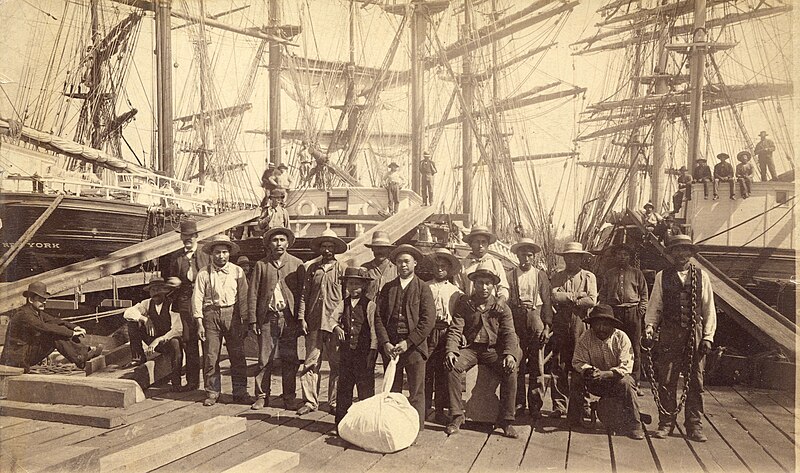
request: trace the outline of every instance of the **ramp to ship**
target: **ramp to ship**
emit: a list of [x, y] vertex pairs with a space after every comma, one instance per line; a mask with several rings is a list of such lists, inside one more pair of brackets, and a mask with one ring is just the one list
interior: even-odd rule
[[[50, 293], [55, 294], [116, 273], [178, 250], [183, 246], [179, 233], [172, 231], [130, 246], [105, 256], [70, 265], [11, 283], [0, 285], [0, 293], [2, 297], [0, 301], [0, 314], [15, 309], [26, 304], [22, 294], [33, 281], [45, 282]], [[198, 221], [197, 226], [200, 239], [206, 238], [257, 218], [260, 214], [260, 208], [227, 212]]]
[[349, 265], [362, 265], [371, 260], [372, 256], [371, 250], [363, 245], [371, 243], [374, 231], [383, 231], [387, 232], [391, 241], [396, 241], [422, 223], [434, 213], [435, 209], [433, 206], [427, 206], [413, 205], [409, 207], [401, 210], [367, 231], [350, 242], [348, 249], [339, 259], [345, 262]]

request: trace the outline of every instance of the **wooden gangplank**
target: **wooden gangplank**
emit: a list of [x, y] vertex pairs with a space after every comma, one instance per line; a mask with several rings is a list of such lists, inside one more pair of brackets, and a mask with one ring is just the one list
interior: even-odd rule
[[[169, 232], [127, 247], [110, 254], [60, 268], [21, 280], [0, 286], [0, 292], [4, 296], [0, 302], [0, 314], [12, 310], [26, 304], [22, 294], [32, 281], [45, 282], [50, 293], [58, 293], [116, 273], [178, 250], [182, 245], [180, 234], [176, 232]], [[199, 238], [203, 239], [222, 232], [256, 218], [260, 215], [260, 209], [249, 209], [223, 213], [197, 222]]]
[[370, 243], [374, 232], [379, 231], [384, 231], [388, 233], [390, 240], [396, 241], [425, 221], [429, 217], [434, 214], [435, 208], [432, 206], [413, 205], [409, 207], [401, 210], [367, 231], [350, 242], [348, 249], [339, 259], [346, 262], [350, 265], [361, 265], [369, 261], [372, 257], [371, 250], [363, 245]]

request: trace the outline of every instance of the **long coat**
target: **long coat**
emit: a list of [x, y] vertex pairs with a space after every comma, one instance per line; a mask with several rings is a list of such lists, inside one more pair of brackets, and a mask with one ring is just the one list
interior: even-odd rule
[[70, 339], [73, 335], [73, 331], [76, 325], [52, 316], [43, 311], [37, 311], [31, 304], [26, 304], [12, 315], [7, 329], [5, 343], [0, 360], [0, 364], [27, 368], [31, 364], [37, 364], [40, 360], [30, 360], [32, 354], [40, 352], [39, 346], [45, 343], [44, 338], [50, 339], [55, 338]]
[[513, 318], [510, 308], [503, 302], [490, 295], [483, 311], [479, 310], [471, 297], [464, 295], [458, 301], [452, 323], [447, 331], [446, 352], [459, 354], [461, 348], [466, 348], [473, 344], [481, 328], [485, 327], [489, 338], [488, 345], [495, 348], [500, 356], [513, 355], [518, 362], [521, 357], [521, 351], [513, 322]]
[[248, 323], [263, 323], [267, 314], [268, 306], [276, 285], [280, 283], [282, 295], [293, 318], [292, 322], [296, 320], [306, 274], [303, 262], [298, 258], [289, 254], [283, 256], [281, 264], [277, 265], [268, 257], [256, 262], [249, 284], [248, 303], [249, 310], [248, 317]]
[[[406, 288], [405, 305], [402, 312], [407, 316], [409, 334], [407, 340], [409, 344], [408, 350], [417, 349], [427, 360], [428, 352], [426, 340], [434, 327], [436, 317], [434, 300], [430, 287], [415, 275]], [[386, 327], [388, 324], [391, 313], [402, 293], [399, 277], [387, 283], [379, 293], [377, 300], [377, 307], [378, 315], [375, 319], [376, 331], [379, 347], [390, 341]]]

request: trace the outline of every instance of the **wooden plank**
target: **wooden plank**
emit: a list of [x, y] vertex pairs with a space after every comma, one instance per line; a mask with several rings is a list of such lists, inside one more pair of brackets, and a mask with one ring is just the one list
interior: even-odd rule
[[763, 449], [786, 471], [794, 471], [795, 465], [794, 444], [788, 439], [758, 411], [753, 409], [751, 405], [735, 392], [729, 389], [718, 387], [708, 393], [719, 401], [724, 407], [748, 432]]
[[153, 357], [143, 364], [133, 368], [115, 369], [105, 370], [93, 373], [91, 379], [128, 379], [137, 382], [143, 390], [166, 378], [170, 375], [172, 371], [171, 360], [157, 352]]
[[[0, 365], [0, 398], [6, 397], [7, 392], [7, 388], [8, 380], [14, 377], [24, 374], [24, 369], [5, 365]], [[1, 325], [4, 329], [3, 332], [5, 332], [6, 325]], [[5, 340], [5, 333], [2, 334], [2, 339]]]
[[611, 464], [609, 436], [604, 430], [580, 430], [571, 430], [569, 437], [569, 445], [567, 453], [567, 471], [585, 472], [590, 471], [595, 472], [612, 471]]
[[706, 394], [704, 400], [705, 416], [709, 423], [716, 431], [730, 448], [750, 471], [765, 472], [778, 472], [782, 470], [778, 464], [748, 433], [714, 396]]
[[271, 473], [281, 473], [299, 465], [299, 454], [295, 452], [288, 452], [280, 450], [272, 450], [268, 452], [236, 466], [224, 471], [224, 473], [249, 473], [253, 471], [268, 471]]
[[796, 444], [795, 426], [795, 418], [791, 415], [771, 397], [767, 393], [739, 387], [733, 387], [734, 391], [744, 398], [751, 406], [759, 412], [791, 442]]
[[327, 436], [323, 435], [301, 448], [298, 452], [300, 456], [300, 461], [299, 465], [291, 470], [295, 472], [314, 472], [322, 470], [327, 463], [331, 461], [337, 456], [346, 451], [351, 445], [346, 441], [337, 436]]
[[24, 422], [30, 422], [30, 420], [21, 418], [5, 416], [0, 416], [0, 437], [2, 434], [2, 430], [10, 426]]
[[102, 355], [96, 357], [88, 361], [85, 366], [85, 371], [87, 377], [108, 367], [114, 366], [121, 367], [130, 362], [131, 358], [130, 343], [126, 343]]
[[794, 397], [788, 394], [781, 391], [771, 391], [768, 396], [772, 399], [782, 407], [795, 416], [793, 417], [800, 419], [800, 413], [796, 409], [796, 405]]
[[[686, 440], [687, 444], [705, 473], [715, 472], [742, 471], [747, 469], [745, 464], [742, 461], [713, 427], [708, 425], [704, 425], [704, 432], [708, 438], [708, 442], [700, 443]], [[681, 424], [676, 425], [676, 431], [685, 438], [686, 434], [685, 427]]]
[[101, 453], [96, 449], [72, 447], [49, 450], [46, 455], [29, 455], [23, 458], [17, 457], [4, 451], [4, 455], [0, 455], [0, 471], [11, 472], [43, 472], [47, 473], [54, 472], [63, 472], [77, 471], [89, 473], [100, 471], [99, 458]]
[[426, 463], [439, 452], [443, 447], [448, 437], [439, 426], [432, 428], [434, 426], [430, 426], [420, 432], [413, 446], [395, 453], [385, 455], [372, 466], [369, 471], [371, 473], [391, 473], [399, 471], [417, 471], [428, 470]]
[[566, 468], [567, 450], [569, 443], [569, 432], [565, 427], [567, 421], [547, 418], [543, 418], [535, 421], [522, 462], [519, 467], [520, 471], [530, 472], [563, 470]]
[[620, 435], [614, 435], [610, 437], [613, 455], [613, 466], [615, 471], [619, 473], [636, 472], [650, 472], [654, 473], [658, 471], [653, 455], [646, 440], [636, 440]]
[[325, 472], [338, 473], [342, 472], [355, 473], [362, 473], [367, 471], [383, 457], [383, 454], [365, 451], [356, 447], [348, 448], [339, 455], [335, 457], [329, 462], [322, 466], [319, 472]]
[[7, 399], [13, 401], [48, 404], [63, 404], [102, 407], [118, 407], [123, 408], [145, 399], [143, 391], [137, 383], [131, 380], [117, 379], [93, 379], [75, 376], [26, 374], [8, 380], [8, 390]]
[[45, 422], [27, 419], [27, 422], [18, 424], [4, 428], [0, 432], [0, 439], [3, 443], [22, 436], [35, 432], [46, 429], [52, 426], [52, 424]]
[[15, 401], [4, 400], [0, 402], [0, 414], [27, 418], [31, 419], [107, 428], [112, 428], [125, 423], [125, 415], [122, 409], [102, 407], [64, 405], [58, 404], [34, 404]]
[[0, 450], [7, 450], [19, 458], [24, 457], [26, 452], [30, 455], [29, 449], [31, 445], [40, 445], [45, 442], [60, 438], [78, 431], [84, 427], [70, 424], [53, 423], [49, 423], [48, 427], [44, 429], [35, 431], [25, 435], [20, 436], [10, 440], [3, 440], [0, 444]]
[[425, 469], [431, 471], [447, 471], [452, 473], [469, 471], [489, 438], [489, 433], [488, 429], [480, 430], [471, 430], [486, 427], [473, 423], [466, 423], [462, 428], [459, 433], [447, 437], [443, 445], [436, 454], [426, 462]]
[[495, 429], [489, 436], [486, 442], [472, 466], [470, 472], [486, 473], [495, 472], [515, 471], [520, 467], [531, 432], [531, 425], [515, 425], [520, 438], [512, 439], [504, 437], [499, 429]]
[[136, 472], [146, 472], [195, 452], [215, 443], [244, 432], [246, 428], [246, 419], [238, 417], [218, 416], [172, 433], [102, 457], [100, 461], [101, 470], [111, 472], [115, 471]]

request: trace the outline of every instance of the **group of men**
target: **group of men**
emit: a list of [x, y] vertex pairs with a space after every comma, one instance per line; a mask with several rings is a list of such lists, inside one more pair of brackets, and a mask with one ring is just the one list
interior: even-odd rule
[[[702, 441], [702, 375], [704, 356], [710, 349], [717, 321], [709, 276], [689, 263], [694, 247], [689, 236], [675, 235], [667, 246], [674, 265], [657, 274], [651, 295], [641, 271], [632, 264], [633, 250], [625, 245], [612, 247], [614, 266], [598, 278], [582, 266], [588, 254], [578, 242], [567, 243], [560, 253], [566, 267], [550, 277], [534, 263], [542, 247], [527, 237], [511, 246], [520, 263], [509, 272], [487, 251], [497, 237], [487, 228], [476, 224], [463, 239], [472, 251], [462, 260], [443, 247], [425, 256], [413, 245], [394, 245], [386, 234], [376, 230], [369, 245], [375, 258], [363, 267], [348, 267], [336, 258], [347, 250], [345, 242], [329, 229], [310, 241], [317, 259], [307, 265], [288, 252], [296, 237], [288, 227], [273, 227], [262, 234], [266, 256], [254, 264], [249, 274], [229, 259], [238, 252], [238, 245], [225, 235], [217, 235], [198, 245], [196, 225], [187, 220], [180, 228], [185, 247], [174, 255], [163, 279], [153, 279], [146, 288], [150, 297], [126, 311], [134, 364], [143, 362], [148, 354], [159, 350], [173, 362], [172, 387], [176, 390], [199, 389], [200, 341], [207, 407], [215, 404], [221, 396], [220, 355], [223, 340], [231, 363], [233, 402], [250, 403], [254, 411], [270, 405], [271, 376], [276, 360], [280, 360], [283, 407], [304, 415], [320, 408], [320, 370], [323, 358], [329, 360], [328, 405], [338, 424], [352, 404], [354, 386], [361, 400], [374, 395], [374, 368], [379, 353], [384, 364], [397, 357], [397, 371], [391, 390], [401, 392], [406, 381], [410, 404], [418, 411], [421, 430], [428, 416], [445, 425], [447, 435], [457, 434], [465, 420], [462, 387], [464, 374], [476, 365], [488, 365], [500, 378], [500, 413], [496, 422], [507, 438], [518, 436], [511, 423], [527, 408], [532, 418], [540, 418], [546, 374], [552, 377], [552, 417], [565, 417], [572, 428], [583, 425], [590, 395], [617, 400], [617, 432], [635, 439], [644, 439], [637, 399], [642, 363], [641, 339], [656, 340], [652, 350], [653, 376], [661, 404], [656, 439], [668, 435], [676, 420], [676, 393], [679, 376], [686, 376], [686, 434], [690, 440]], [[84, 330], [45, 314], [46, 289], [34, 283], [25, 294], [28, 303], [11, 319], [2, 363], [28, 368], [56, 349], [80, 366], [97, 352], [81, 342]], [[259, 341], [254, 400], [247, 392], [247, 371], [243, 343], [249, 333]], [[547, 344], [553, 349], [550, 373], [543, 372], [542, 355]], [[415, 274], [424, 261], [432, 270], [433, 278], [426, 283]], [[299, 368], [303, 403], [294, 402]], [[681, 373], [684, 353], [691, 353], [689, 372]], [[300, 336], [306, 346], [302, 366], [297, 349]], [[181, 378], [184, 357], [187, 385]]]

